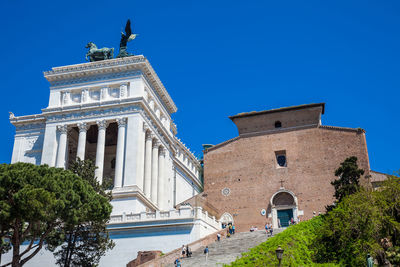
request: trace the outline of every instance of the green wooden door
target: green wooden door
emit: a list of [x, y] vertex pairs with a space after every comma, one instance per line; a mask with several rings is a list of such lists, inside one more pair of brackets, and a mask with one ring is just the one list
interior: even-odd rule
[[281, 227], [287, 227], [289, 226], [289, 222], [293, 217], [293, 210], [291, 209], [286, 209], [284, 210], [278, 210], [278, 218], [280, 221]]

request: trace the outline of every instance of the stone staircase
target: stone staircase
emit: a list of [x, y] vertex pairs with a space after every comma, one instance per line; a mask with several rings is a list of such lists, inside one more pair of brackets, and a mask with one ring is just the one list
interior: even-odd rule
[[[237, 233], [229, 238], [225, 238], [218, 242], [217, 241], [209, 245], [209, 254], [207, 263], [205, 262], [204, 247], [201, 248], [193, 252], [192, 257], [181, 259], [182, 267], [190, 266], [192, 267], [209, 266], [223, 266], [223, 264], [228, 264], [236, 260], [237, 257], [241, 257], [241, 253], [246, 252], [251, 248], [256, 246], [261, 243], [267, 240], [268, 238], [265, 231], [260, 230], [253, 232], [247, 232]], [[274, 229], [274, 235], [281, 232], [284, 229]], [[173, 264], [172, 264], [166, 266], [172, 267], [175, 265]]]

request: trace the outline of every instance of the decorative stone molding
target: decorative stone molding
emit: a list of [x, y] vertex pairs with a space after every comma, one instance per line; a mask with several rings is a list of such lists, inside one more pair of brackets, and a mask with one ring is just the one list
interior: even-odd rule
[[50, 122], [56, 122], [76, 120], [89, 119], [99, 117], [128, 114], [134, 112], [140, 111], [142, 107], [135, 105], [131, 105], [133, 106], [123, 107], [114, 107], [107, 109], [98, 110], [94, 110], [83, 112], [79, 110], [76, 110], [75, 112], [52, 115], [47, 116], [47, 121]]
[[143, 130], [146, 132], [150, 129], [148, 125], [144, 122], [143, 123]]
[[145, 136], [146, 140], [152, 140], [155, 136], [151, 133], [149, 132], [151, 131], [147, 131], [146, 138]]
[[161, 143], [160, 144], [160, 140], [159, 142], [158, 140], [154, 138], [153, 140], [152, 147], [154, 147], [152, 148], [159, 147]]
[[62, 92], [62, 104], [65, 105], [69, 104], [70, 102], [70, 92], [68, 91], [64, 91], [66, 92]]
[[108, 87], [104, 87], [100, 89], [100, 100], [105, 100], [107, 99], [109, 95], [108, 92], [109, 88]]
[[159, 153], [161, 156], [165, 156], [166, 154], [166, 150], [164, 146], [160, 145], [159, 149]]
[[85, 103], [89, 101], [89, 90], [86, 88], [82, 90], [81, 95], [81, 99], [82, 103]]
[[230, 189], [228, 188], [224, 188], [225, 189], [222, 189], [221, 193], [223, 194], [221, 195], [228, 196], [230, 193]]
[[161, 144], [161, 142], [154, 138], [153, 141], [153, 149], [155, 147], [159, 147]]
[[122, 98], [126, 98], [127, 96], [128, 90], [127, 92], [128, 87], [128, 83], [122, 83], [119, 88], [119, 97]]
[[100, 121], [96, 121], [97, 126], [98, 124], [98, 128], [99, 130], [103, 129], [106, 130], [106, 129], [108, 126], [108, 122], [105, 120], [98, 120]]
[[148, 83], [152, 86], [154, 90], [161, 98], [168, 108], [169, 113], [174, 113], [177, 109], [175, 105], [158, 76], [148, 61], [143, 55], [124, 58], [119, 58], [102, 61], [79, 64], [61, 67], [52, 68], [52, 70], [44, 72], [45, 78], [49, 81], [52, 86], [60, 86], [70, 84], [74, 84], [97, 80], [112, 79], [137, 75], [142, 75]]
[[118, 118], [116, 119], [118, 126], [118, 128], [123, 127], [125, 127], [127, 122], [127, 118]]
[[63, 134], [66, 134], [68, 129], [68, 127], [65, 123], [65, 125], [58, 125], [57, 128], [58, 131]]
[[89, 128], [90, 126], [85, 122], [81, 123], [78, 123], [77, 126], [79, 130], [79, 132], [86, 132]]

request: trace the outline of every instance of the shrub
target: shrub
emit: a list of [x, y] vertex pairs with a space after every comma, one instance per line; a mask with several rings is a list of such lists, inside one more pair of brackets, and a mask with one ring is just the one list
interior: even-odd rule
[[316, 233], [322, 224], [322, 220], [321, 216], [319, 216], [307, 221], [302, 222], [296, 225], [291, 226], [284, 231], [269, 239], [265, 242], [253, 248], [248, 253], [243, 253], [243, 257], [238, 259], [229, 266], [235, 267], [236, 266], [274, 266], [278, 264], [278, 261], [276, 257], [275, 250], [280, 246], [284, 249], [284, 253], [282, 261], [282, 266], [339, 266], [334, 264], [318, 264], [313, 261], [316, 252], [313, 245], [316, 238]]

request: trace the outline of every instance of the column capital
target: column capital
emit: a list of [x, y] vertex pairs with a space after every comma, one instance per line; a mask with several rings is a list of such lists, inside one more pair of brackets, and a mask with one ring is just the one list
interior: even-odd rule
[[117, 118], [116, 120], [118, 124], [118, 128], [121, 127], [125, 127], [127, 122], [127, 118], [125, 117], [123, 118]]
[[105, 120], [98, 120], [100, 121], [96, 121], [96, 123], [98, 126], [99, 130], [102, 129], [106, 129], [108, 125], [108, 122]]
[[159, 152], [160, 156], [165, 156], [166, 154], [166, 148], [165, 147], [161, 145], [159, 148]]
[[77, 126], [79, 128], [79, 132], [86, 132], [88, 130], [89, 126], [86, 122], [82, 122], [84, 123], [78, 123]]
[[152, 147], [155, 148], [157, 147], [157, 149], [160, 145], [161, 144], [160, 141], [156, 140], [158, 139], [153, 139]]
[[154, 136], [152, 133], [148, 132], [147, 132], [146, 136], [146, 140], [151, 140], [155, 137]]
[[64, 125], [59, 125], [57, 126], [57, 130], [61, 133], [67, 133], [68, 127], [65, 123]]
[[150, 129], [150, 128], [144, 121], [143, 123], [143, 130], [146, 131]]

